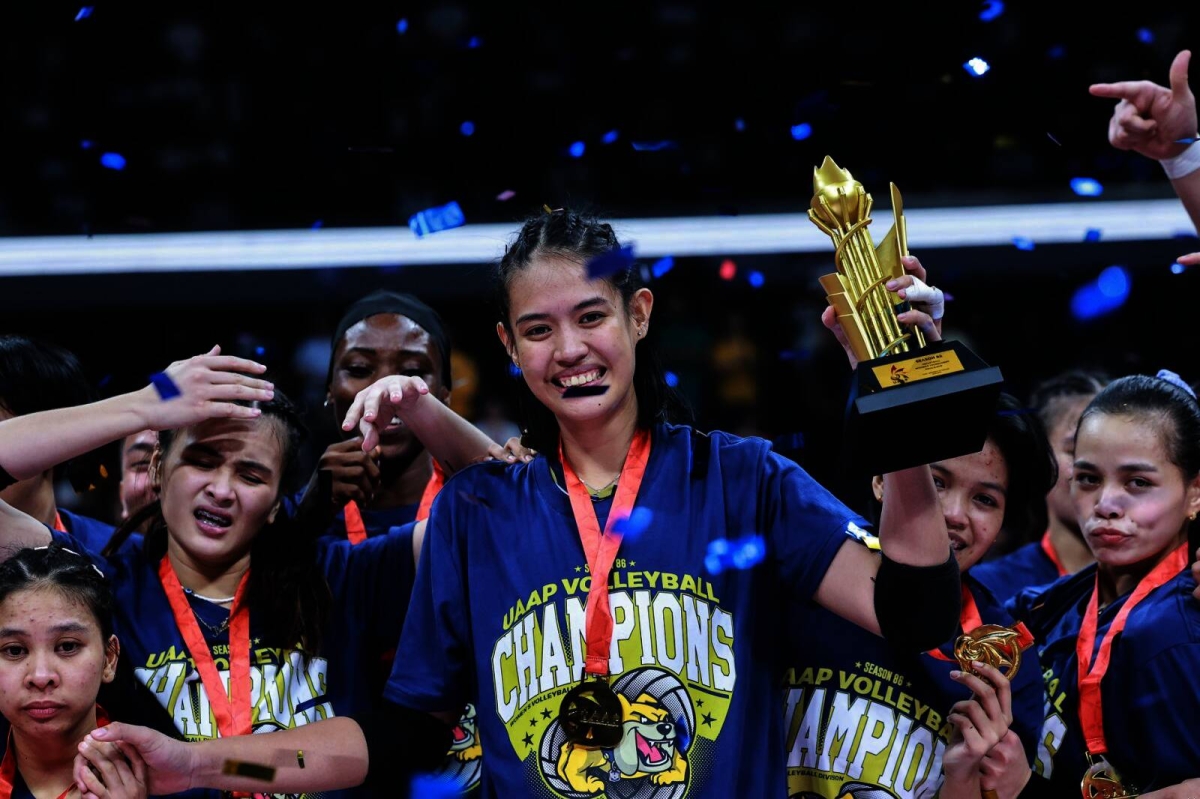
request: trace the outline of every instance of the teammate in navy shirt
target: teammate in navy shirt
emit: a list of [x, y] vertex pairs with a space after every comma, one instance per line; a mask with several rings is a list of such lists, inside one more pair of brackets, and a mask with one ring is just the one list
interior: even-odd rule
[[[279, 511], [281, 487], [286, 484], [301, 434], [297, 414], [269, 383], [251, 376], [264, 370], [254, 363], [213, 353], [173, 364], [165, 373], [180, 395], [161, 401], [152, 388], [86, 406], [27, 415], [0, 424], [0, 461], [6, 471], [20, 477], [53, 462], [146, 427], [162, 430], [151, 471], [162, 500], [129, 519], [120, 533], [152, 520], [144, 542], [111, 541], [104, 565], [117, 594], [116, 625], [139, 683], [149, 690], [183, 737], [201, 740], [316, 724], [336, 713], [351, 713], [372, 707], [360, 656], [373, 621], [390, 625], [393, 612], [403, 613], [406, 593], [388, 593], [409, 581], [412, 567], [411, 533], [378, 537], [359, 547], [336, 542], [317, 550], [314, 541], [297, 536]], [[5, 528], [9, 545], [36, 544], [31, 532]], [[322, 625], [330, 610], [351, 621]]]
[[[1200, 511], [1200, 408], [1187, 385], [1169, 372], [1156, 377], [1136, 376], [1118, 379], [1101, 391], [1083, 413], [1078, 427], [1072, 491], [1081, 528], [1098, 564], [1043, 589], [1030, 589], [1014, 601], [1014, 615], [1025, 620], [1039, 640], [1048, 704], [1037, 768], [1039, 784], [1048, 779], [1048, 795], [1065, 795], [1076, 790], [1088, 767], [1088, 755], [1103, 758], [1132, 794], [1166, 788], [1198, 776], [1200, 748], [1193, 721], [1200, 716], [1200, 698], [1193, 683], [1200, 664], [1200, 609], [1192, 595], [1197, 586], [1190, 570], [1189, 526]], [[1194, 792], [1200, 780], [1186, 783]]]
[[379, 290], [353, 303], [338, 322], [332, 338], [325, 404], [336, 420], [343, 440], [328, 447], [318, 463], [317, 471], [307, 489], [308, 499], [300, 503], [299, 513], [333, 514], [327, 535], [356, 542], [427, 516], [429, 504], [447, 475], [484, 453], [515, 460], [465, 420], [453, 436], [435, 435], [403, 425], [389, 429], [369, 452], [364, 452], [357, 431], [342, 431], [340, 424], [358, 392], [387, 375], [401, 375], [422, 381], [430, 398], [448, 404], [450, 397], [450, 341], [440, 316], [415, 296]]
[[1070, 482], [1078, 420], [1084, 408], [1108, 380], [1105, 376], [1092, 372], [1068, 371], [1038, 385], [1032, 394], [1031, 403], [1045, 429], [1058, 464], [1059, 479], [1046, 498], [1047, 522], [1044, 531], [1039, 531], [1035, 540], [1000, 558], [979, 564], [975, 571], [976, 578], [987, 583], [1003, 603], [1027, 587], [1046, 585], [1091, 563], [1092, 557], [1079, 529], [1070, 492]]
[[[798, 609], [791, 620], [796, 653], [786, 679], [785, 724], [789, 795], [835, 799], [849, 792], [884, 789], [899, 797], [930, 797], [943, 785], [942, 760], [955, 728], [948, 719], [955, 704], [971, 699], [972, 691], [959, 676], [952, 648], [957, 634], [938, 649], [924, 653], [899, 652], [884, 640], [811, 603]], [[1035, 520], [1054, 479], [1053, 457], [1037, 420], [1015, 413], [1020, 405], [1010, 396], [1002, 395], [989, 425], [988, 437], [981, 452], [930, 464], [955, 555], [963, 575], [964, 603], [960, 633], [983, 624], [1013, 626], [1014, 620], [985, 584], [974, 579], [977, 563], [1004, 528], [1019, 535], [1037, 527]], [[1027, 651], [1011, 687], [1011, 749], [1031, 763], [1044, 717], [1042, 678], [1035, 651]], [[877, 539], [863, 532], [864, 543], [877, 548]], [[876, 498], [882, 497], [882, 480], [875, 478]]]
[[[501, 263], [502, 309], [498, 332], [531, 393], [528, 444], [547, 455], [527, 464], [473, 465], [452, 478], [434, 503], [413, 600], [386, 696], [403, 707], [456, 717], [464, 703], [474, 700], [476, 728], [484, 753], [482, 796], [784, 796], [778, 680], [783, 665], [785, 612], [790, 602], [813, 598], [875, 629], [892, 618], [877, 617], [869, 579], [876, 573], [882, 594], [904, 570], [896, 559], [920, 566], [920, 587], [938, 586], [913, 608], [932, 630], [907, 629], [931, 644], [946, 638], [958, 616], [957, 573], [927, 466], [887, 476], [886, 493], [905, 496], [884, 510], [884, 566], [847, 534], [858, 518], [794, 464], [772, 453], [767, 442], [661, 423], [666, 386], [647, 357], [635, 358], [635, 350], [648, 329], [653, 298], [630, 265], [592, 282], [582, 264], [619, 246], [609, 226], [561, 209], [527, 222]], [[618, 746], [596, 748], [571, 738], [557, 716], [561, 701], [582, 676], [586, 654], [589, 670], [608, 672], [623, 721]], [[408, 423], [394, 396], [395, 377], [359, 395], [346, 421], [360, 424], [366, 450], [394, 416]], [[755, 569], [706, 571], [709, 548], [758, 533], [766, 559]], [[617, 552], [592, 524], [625, 524], [636, 496], [636, 506], [654, 514], [648, 530], [624, 539]], [[593, 572], [611, 609], [612, 629], [586, 621], [588, 597], [604, 596], [592, 586]], [[585, 643], [593, 634], [611, 645]]]

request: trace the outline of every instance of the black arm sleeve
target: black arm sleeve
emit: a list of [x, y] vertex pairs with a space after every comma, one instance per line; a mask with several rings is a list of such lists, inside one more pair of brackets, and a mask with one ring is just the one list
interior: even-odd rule
[[375, 711], [355, 718], [362, 728], [368, 745], [369, 767], [366, 785], [379, 796], [405, 795], [414, 775], [436, 771], [443, 763], [451, 746], [451, 727], [428, 713], [411, 709], [383, 700]]
[[876, 579], [874, 594], [874, 607], [882, 635], [893, 646], [904, 651], [921, 652], [935, 648], [949, 641], [958, 629], [962, 600], [959, 568], [952, 552], [947, 561], [940, 565], [923, 567], [901, 564], [891, 560], [884, 554]]

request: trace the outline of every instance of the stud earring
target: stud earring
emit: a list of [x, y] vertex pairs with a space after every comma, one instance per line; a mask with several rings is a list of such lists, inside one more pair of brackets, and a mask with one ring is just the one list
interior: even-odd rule
[[1189, 520], [1194, 522], [1197, 518], [1197, 512], [1192, 512], [1189, 516]]

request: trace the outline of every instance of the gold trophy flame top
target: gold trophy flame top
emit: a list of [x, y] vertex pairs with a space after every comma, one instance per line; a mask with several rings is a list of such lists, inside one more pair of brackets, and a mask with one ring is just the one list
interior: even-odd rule
[[821, 166], [814, 169], [814, 193], [808, 213], [810, 220], [833, 240], [837, 272], [821, 277], [820, 282], [859, 362], [925, 347], [925, 340], [919, 331], [902, 329], [895, 315], [907, 309], [907, 302], [885, 288], [885, 282], [905, 274], [900, 258], [908, 255], [906, 230], [901, 197], [895, 184], [890, 184], [894, 224], [876, 249], [867, 227], [871, 222], [872, 198], [852, 175], [826, 156]]

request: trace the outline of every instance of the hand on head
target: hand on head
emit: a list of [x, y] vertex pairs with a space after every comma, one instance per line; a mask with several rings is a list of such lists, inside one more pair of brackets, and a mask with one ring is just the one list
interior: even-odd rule
[[142, 400], [138, 409], [145, 421], [144, 428], [158, 431], [184, 427], [215, 418], [253, 419], [260, 415], [261, 410], [236, 403], [254, 401], [266, 402], [274, 397], [273, 383], [250, 375], [260, 375], [266, 371], [266, 366], [247, 359], [221, 355], [219, 346], [214, 346], [209, 353], [173, 363], [163, 372], [170, 388], [179, 392], [177, 396], [164, 395], [161, 388], [148, 387], [139, 392]]

